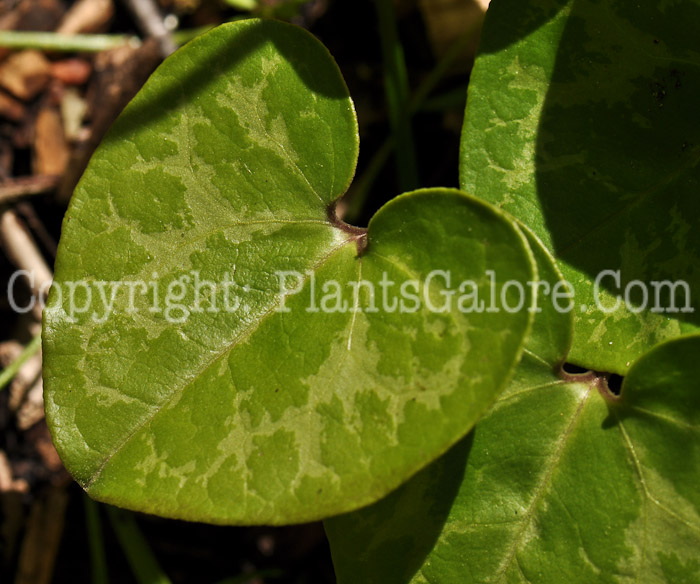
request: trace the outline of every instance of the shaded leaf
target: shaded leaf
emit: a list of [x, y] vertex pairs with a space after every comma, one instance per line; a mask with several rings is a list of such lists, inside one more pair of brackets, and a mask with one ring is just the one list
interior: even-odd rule
[[[570, 360], [585, 367], [624, 374], [635, 360], [661, 340], [696, 330], [700, 322], [700, 300], [691, 294], [700, 287], [700, 210], [697, 194], [700, 189], [700, 123], [696, 114], [700, 79], [700, 53], [697, 48], [696, 25], [700, 18], [700, 2], [638, 4], [618, 1], [602, 3], [591, 0], [550, 0], [536, 3], [501, 0], [490, 6], [478, 58], [470, 82], [462, 146], [460, 181], [462, 188], [510, 212], [533, 230], [553, 252], [576, 293], [576, 330]], [[600, 294], [595, 293], [594, 283], [600, 274]], [[603, 271], [619, 272], [619, 280]]]

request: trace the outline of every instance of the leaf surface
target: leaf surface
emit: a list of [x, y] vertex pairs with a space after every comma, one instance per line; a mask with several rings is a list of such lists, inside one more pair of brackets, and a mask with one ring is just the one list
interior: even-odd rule
[[624, 374], [636, 359], [662, 340], [699, 329], [700, 255], [700, 119], [697, 115], [697, 96], [700, 91], [700, 57], [696, 31], [700, 16], [698, 1], [668, 3], [598, 2], [591, 0], [548, 0], [544, 2], [497, 1], [489, 9], [478, 59], [471, 77], [462, 143], [460, 182], [463, 189], [508, 211], [531, 228], [554, 254], [575, 291], [576, 330], [570, 360], [585, 367]]
[[[697, 390], [700, 336], [692, 335], [663, 343], [639, 359], [625, 379], [619, 400], [608, 392], [605, 380], [591, 373], [578, 377], [559, 371], [559, 358], [567, 347], [563, 341], [548, 354], [527, 351], [511, 384], [467, 438], [384, 500], [359, 511], [325, 521], [339, 584], [354, 582], [463, 584], [470, 583], [629, 583], [696, 582], [700, 576], [700, 492], [697, 488], [700, 463], [700, 395]], [[535, 321], [534, 339], [549, 336], [547, 330], [567, 328], [564, 316], [550, 312]], [[537, 254], [541, 274], [553, 273], [543, 265], [544, 255]]]
[[531, 322], [532, 291], [527, 287], [521, 297], [523, 310], [467, 313], [458, 308], [455, 292], [462, 281], [473, 281], [480, 298], [495, 297], [518, 303], [506, 281], [529, 282], [536, 276], [528, 244], [513, 220], [486, 204], [455, 190], [436, 189], [406, 194], [389, 203], [374, 216], [366, 233], [336, 219], [333, 205], [352, 179], [359, 141], [354, 110], [341, 75], [327, 51], [305, 31], [282, 23], [249, 20], [225, 25], [193, 41], [163, 63], [113, 127], [80, 181], [64, 223], [54, 286], [45, 315], [44, 344], [47, 419], [63, 463], [92, 497], [117, 505], [166, 516], [222, 523], [257, 524], [297, 523], [351, 510], [384, 496], [464, 436], [501, 391], [519, 359]]

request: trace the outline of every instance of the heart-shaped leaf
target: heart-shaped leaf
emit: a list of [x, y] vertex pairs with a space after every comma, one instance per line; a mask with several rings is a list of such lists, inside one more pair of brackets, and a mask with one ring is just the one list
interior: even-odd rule
[[376, 214], [366, 232], [338, 221], [333, 205], [348, 185], [356, 162], [358, 135], [353, 107], [340, 73], [326, 50], [308, 32], [286, 24], [249, 20], [223, 26], [195, 40], [164, 62], [115, 124], [91, 162], [76, 191], [64, 223], [54, 286], [45, 315], [44, 348], [47, 417], [57, 449], [70, 472], [92, 496], [109, 503], [173, 517], [244, 524], [301, 522], [357, 508], [384, 496], [464, 436], [501, 390], [519, 360], [531, 322], [532, 288], [521, 285], [536, 279], [528, 243], [511, 218], [461, 192], [438, 188], [397, 197]]
[[[698, 391], [700, 334], [665, 342], [640, 358], [625, 379], [619, 399], [608, 391], [606, 379], [591, 372], [577, 377], [561, 371], [558, 360], [565, 343], [548, 353], [526, 353], [511, 385], [468, 437], [390, 496], [367, 509], [325, 521], [339, 582], [424, 583], [456, 584], [510, 582], [562, 583], [619, 582], [695, 582], [700, 576], [700, 490], [700, 395]], [[549, 312], [535, 321], [536, 338], [552, 337], [567, 326], [562, 316]], [[544, 266], [542, 253], [538, 254], [540, 273], [552, 272]]]
[[700, 124], [697, 114], [697, 97], [700, 92], [700, 52], [697, 44], [698, 2], [671, 3], [577, 0], [548, 0], [541, 2], [498, 0], [490, 6], [478, 58], [470, 81], [460, 169], [461, 188], [503, 208], [528, 225], [553, 252], [576, 293], [576, 328], [570, 361], [589, 368], [625, 374], [634, 360], [661, 340], [699, 329], [700, 301], [696, 292], [700, 287], [700, 205]]
[[[566, 340], [572, 324], [560, 313], [546, 311], [538, 315], [522, 361], [510, 386], [467, 438], [387, 498], [363, 510], [326, 521], [339, 582], [423, 583], [550, 582], [700, 582], [700, 395], [698, 391], [700, 335], [677, 336], [697, 329], [700, 244], [697, 201], [700, 127], [694, 112], [700, 80], [695, 28], [700, 16], [699, 3], [647, 4], [561, 0], [538, 2], [493, 1], [490, 7], [479, 56], [471, 78], [462, 147], [461, 185], [513, 214], [538, 234], [560, 262], [576, 296], [572, 350]], [[592, 371], [576, 376], [560, 368], [563, 358], [598, 371], [626, 373], [619, 398], [609, 390], [609, 375]], [[554, 286], [555, 264], [531, 242], [542, 275]], [[638, 310], [646, 288], [647, 309]], [[619, 293], [619, 308], [610, 310]]]

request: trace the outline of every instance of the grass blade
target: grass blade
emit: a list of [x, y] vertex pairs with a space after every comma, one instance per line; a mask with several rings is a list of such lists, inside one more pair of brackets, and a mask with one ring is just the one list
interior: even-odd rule
[[15, 376], [23, 364], [37, 352], [41, 345], [41, 335], [37, 335], [25, 348], [21, 354], [0, 373], [0, 390], [2, 390]]
[[86, 527], [90, 551], [92, 580], [93, 584], [109, 584], [103, 535], [102, 528], [102, 524], [99, 512], [99, 505], [85, 494], [83, 495]]
[[135, 576], [139, 584], [171, 584], [171, 582], [158, 563], [141, 531], [138, 527], [132, 513], [110, 506], [106, 506], [109, 519]]

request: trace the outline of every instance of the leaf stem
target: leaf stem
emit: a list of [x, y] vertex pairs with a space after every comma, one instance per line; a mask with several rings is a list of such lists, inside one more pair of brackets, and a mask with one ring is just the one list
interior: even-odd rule
[[389, 137], [375, 153], [370, 161], [360, 176], [354, 182], [350, 194], [347, 198], [347, 205], [343, 219], [351, 224], [355, 224], [358, 220], [362, 212], [369, 195], [371, 189], [377, 177], [389, 159], [394, 149], [393, 137]]
[[425, 78], [412, 96], [409, 103], [409, 111], [412, 115], [419, 109], [425, 100], [445, 76], [456, 61], [461, 56], [468, 46], [474, 39], [479, 29], [479, 25], [472, 25], [461, 35], [456, 39], [431, 71], [429, 75]]
[[0, 391], [13, 379], [24, 363], [34, 355], [39, 349], [41, 345], [41, 334], [35, 336], [18, 357], [0, 373]]
[[416, 163], [415, 148], [409, 112], [409, 89], [407, 72], [403, 48], [398, 36], [393, 0], [376, 0], [376, 6], [384, 66], [384, 73], [386, 89], [386, 97], [393, 138], [396, 146], [396, 156], [397, 170], [400, 188], [404, 191], [416, 189], [419, 183]]
[[170, 580], [159, 565], [151, 549], [136, 522], [132, 513], [106, 504], [107, 514], [136, 579], [139, 584], [171, 584]]
[[[392, 134], [375, 153], [373, 157], [363, 172], [354, 183], [347, 199], [347, 206], [344, 219], [352, 224], [358, 221], [375, 180], [388, 160], [394, 148], [394, 137]], [[473, 39], [479, 28], [478, 26], [472, 26], [452, 44], [431, 72], [420, 84], [408, 103], [408, 118], [421, 109], [427, 98], [444, 77], [457, 59], [461, 56], [463, 51]], [[466, 88], [463, 94], [466, 100]]]
[[99, 512], [99, 505], [85, 494], [83, 494], [86, 527], [90, 549], [92, 580], [93, 584], [109, 584], [102, 528], [102, 524]]

